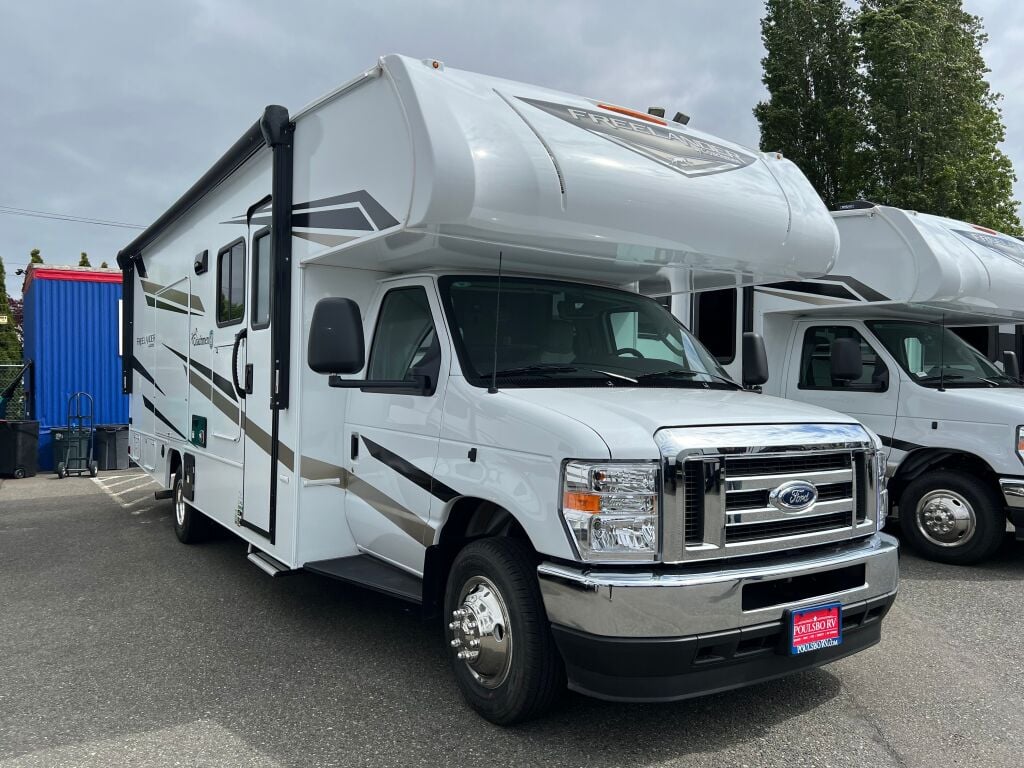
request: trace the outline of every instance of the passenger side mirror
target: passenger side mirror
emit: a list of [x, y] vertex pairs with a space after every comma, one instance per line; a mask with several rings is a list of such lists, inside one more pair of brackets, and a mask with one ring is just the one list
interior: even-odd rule
[[307, 350], [307, 363], [314, 372], [326, 374], [353, 374], [364, 368], [365, 350], [362, 323], [358, 306], [352, 299], [331, 297], [318, 300], [313, 312]]
[[744, 332], [742, 336], [742, 382], [744, 386], [758, 386], [764, 384], [769, 379], [769, 373], [766, 350], [763, 339], [759, 334], [751, 332]]
[[1016, 353], [1008, 350], [1002, 352], [1002, 358], [1004, 373], [1015, 380], [1020, 380], [1020, 371]]
[[837, 338], [831, 343], [830, 356], [830, 374], [833, 382], [850, 382], [858, 380], [863, 375], [863, 365], [860, 342], [856, 339], [850, 338]]

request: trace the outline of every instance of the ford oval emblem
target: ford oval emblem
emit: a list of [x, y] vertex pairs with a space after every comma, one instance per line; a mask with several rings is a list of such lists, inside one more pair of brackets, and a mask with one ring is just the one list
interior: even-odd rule
[[778, 509], [785, 512], [801, 512], [812, 506], [816, 502], [818, 495], [817, 488], [811, 483], [800, 480], [795, 480], [783, 484], [775, 488], [769, 495], [769, 502]]

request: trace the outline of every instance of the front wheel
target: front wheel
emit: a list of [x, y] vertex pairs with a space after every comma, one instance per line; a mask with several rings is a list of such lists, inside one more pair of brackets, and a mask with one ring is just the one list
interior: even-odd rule
[[183, 481], [180, 472], [175, 478], [173, 491], [174, 509], [174, 516], [173, 523], [174, 531], [180, 542], [187, 544], [193, 544], [202, 540], [207, 532], [206, 519], [200, 512], [187, 503], [183, 495]]
[[940, 470], [924, 474], [911, 482], [904, 491], [899, 501], [899, 515], [901, 527], [912, 546], [921, 554], [929, 559], [950, 564], [967, 565], [976, 563], [993, 555], [1000, 545], [1004, 537], [1006, 522], [1001, 495], [990, 484], [981, 479], [957, 471]]
[[491, 538], [472, 542], [456, 555], [446, 588], [444, 613], [449, 619], [447, 633], [455, 676], [466, 702], [486, 719], [500, 725], [509, 725], [539, 716], [553, 704], [565, 688], [564, 667], [554, 642], [541, 599], [533, 554], [527, 546], [513, 539]]

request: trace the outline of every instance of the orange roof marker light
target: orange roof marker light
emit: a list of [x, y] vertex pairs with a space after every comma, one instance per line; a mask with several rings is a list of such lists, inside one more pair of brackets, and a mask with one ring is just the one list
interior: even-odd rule
[[974, 224], [970, 224], [973, 228], [986, 233], [996, 235], [1002, 234], [995, 230], [980, 225]]
[[602, 103], [597, 103], [598, 107], [606, 110], [627, 116], [643, 120], [663, 126], [669, 125], [666, 120], [649, 114], [628, 108]]

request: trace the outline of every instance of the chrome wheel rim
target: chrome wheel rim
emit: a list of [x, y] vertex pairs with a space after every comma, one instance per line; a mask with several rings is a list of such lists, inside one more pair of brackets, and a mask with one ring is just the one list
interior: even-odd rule
[[965, 545], [975, 534], [977, 527], [977, 519], [972, 506], [965, 497], [958, 493], [947, 489], [940, 489], [925, 494], [918, 503], [915, 517], [918, 530], [929, 542], [941, 547], [956, 547]]
[[513, 653], [513, 642], [507, 606], [496, 586], [487, 577], [476, 575], [467, 580], [459, 594], [459, 605], [452, 613], [448, 628], [451, 634], [450, 645], [457, 658], [463, 662], [476, 681], [485, 688], [493, 689], [501, 685], [508, 677]]
[[186, 509], [181, 483], [178, 483], [175, 489], [175, 510], [176, 520], [179, 527], [184, 526]]

